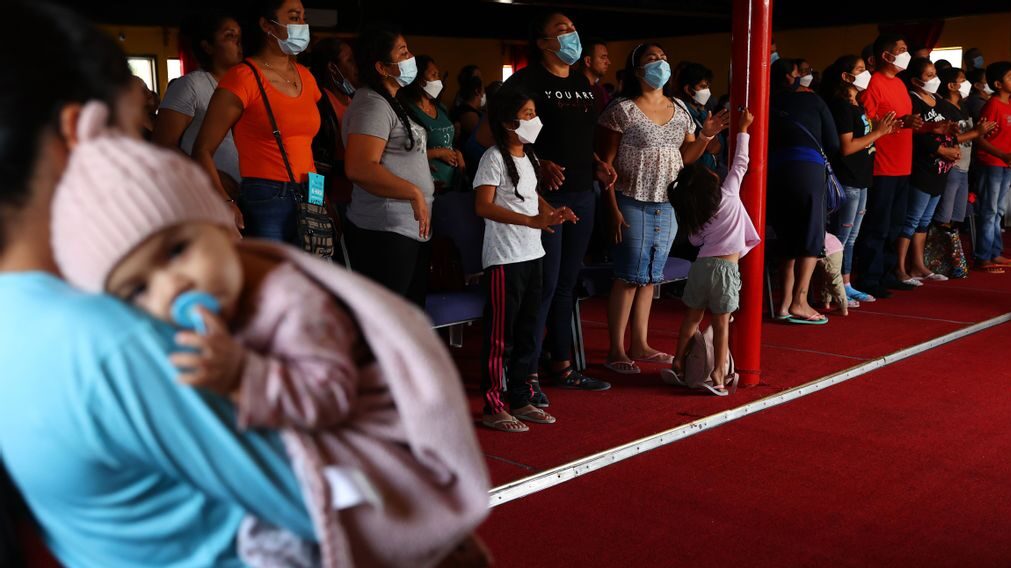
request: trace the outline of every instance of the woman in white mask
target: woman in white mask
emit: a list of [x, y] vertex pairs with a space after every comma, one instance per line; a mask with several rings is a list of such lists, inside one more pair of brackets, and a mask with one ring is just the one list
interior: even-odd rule
[[399, 100], [411, 114], [413, 120], [424, 127], [427, 132], [427, 152], [437, 192], [452, 188], [462, 179], [457, 177], [465, 165], [462, 154], [453, 147], [458, 131], [441, 101], [444, 86], [439, 69], [431, 56], [421, 55], [416, 57], [419, 72], [418, 79], [408, 86], [400, 90], [397, 96]]
[[[706, 147], [727, 124], [730, 112], [722, 111], [716, 116], [706, 114], [696, 137], [696, 125], [683, 102], [666, 97], [663, 90], [672, 74], [663, 49], [655, 44], [640, 44], [631, 52], [626, 63], [624, 88], [617, 100], [607, 107], [598, 122], [597, 154], [618, 173], [614, 188], [606, 188], [602, 199], [607, 205], [612, 220], [614, 279], [610, 296], [608, 316], [610, 347], [606, 368], [616, 373], [631, 374], [642, 372], [637, 362], [670, 365], [673, 355], [650, 347], [647, 338], [654, 286], [665, 281], [664, 270], [677, 229], [677, 223], [668, 196], [668, 190], [685, 164], [697, 161]], [[628, 326], [632, 328], [630, 349], [626, 350], [624, 340]]]
[[[305, 12], [300, 0], [262, 0], [254, 3], [255, 29], [247, 29], [242, 35], [249, 44], [243, 51], [252, 55], [228, 71], [222, 78], [208, 106], [208, 111], [194, 146], [193, 157], [200, 162], [235, 213], [237, 227], [248, 236], [297, 243], [296, 198], [306, 199], [310, 177], [316, 175], [311, 143], [320, 126], [320, 116], [316, 105], [323, 95], [309, 70], [295, 62], [295, 57], [309, 45], [309, 29], [304, 19]], [[213, 160], [214, 154], [230, 130], [233, 134], [242, 179], [238, 199], [231, 199], [224, 191]], [[261, 90], [261, 85], [280, 134], [280, 143], [276, 139]]]
[[[710, 69], [701, 64], [692, 62], [687, 62], [682, 64], [676, 75], [676, 79], [671, 85], [674, 96], [682, 101], [687, 109], [694, 123], [694, 135], [699, 136], [709, 115], [709, 109], [712, 108], [711, 85], [713, 74]], [[723, 148], [723, 141], [722, 136], [718, 135], [709, 142], [699, 160], [704, 165], [712, 171], [716, 171], [718, 166], [718, 156]]]
[[894, 112], [872, 124], [857, 96], [868, 87], [871, 76], [862, 58], [855, 55], [845, 55], [836, 60], [825, 72], [820, 91], [832, 114], [839, 136], [840, 152], [832, 157], [832, 166], [845, 191], [846, 199], [830, 220], [829, 230], [844, 244], [842, 273], [849, 307], [859, 307], [859, 302], [874, 302], [877, 298], [852, 287], [851, 280], [854, 248], [866, 210], [868, 189], [873, 181], [875, 141], [891, 132], [897, 126]]

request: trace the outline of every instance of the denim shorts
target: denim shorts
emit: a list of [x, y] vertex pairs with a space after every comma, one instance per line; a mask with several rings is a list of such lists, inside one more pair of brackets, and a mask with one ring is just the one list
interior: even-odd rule
[[623, 230], [622, 242], [614, 246], [613, 256], [615, 277], [626, 282], [640, 286], [662, 283], [664, 279], [663, 271], [677, 230], [677, 225], [673, 209], [669, 202], [654, 203], [638, 201], [618, 193], [617, 198], [618, 206], [628, 227]]
[[257, 178], [244, 178], [241, 183], [238, 203], [244, 218], [245, 226], [244, 235], [248, 237], [267, 239], [297, 244], [296, 208], [297, 204], [296, 191], [302, 192], [303, 184], [297, 184]]

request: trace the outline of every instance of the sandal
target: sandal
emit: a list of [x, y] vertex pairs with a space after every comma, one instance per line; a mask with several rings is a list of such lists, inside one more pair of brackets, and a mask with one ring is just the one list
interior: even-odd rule
[[808, 325], [823, 325], [828, 323], [828, 318], [822, 314], [815, 314], [807, 317], [795, 316], [791, 315], [779, 321], [786, 323]]
[[640, 362], [647, 363], [670, 364], [673, 362], [673, 356], [667, 353], [661, 352], [658, 351], [652, 355], [644, 357], [638, 357], [633, 360]]
[[531, 394], [530, 403], [537, 408], [546, 408], [550, 406], [550, 402], [548, 398], [541, 388], [538, 377], [535, 375], [528, 379], [527, 381], [531, 388]]
[[514, 410], [512, 414], [517, 419], [529, 422], [541, 424], [552, 424], [556, 422], [556, 418], [542, 410], [531, 405], [530, 405], [528, 410], [521, 412]]
[[979, 264], [976, 268], [987, 273], [992, 274], [1005, 274], [1005, 269], [999, 265], [995, 264]]
[[609, 361], [602, 364], [605, 368], [616, 373], [623, 374], [638, 374], [642, 371], [633, 361]]
[[611, 388], [610, 383], [591, 378], [586, 376], [570, 366], [560, 371], [551, 373], [551, 377], [557, 384], [560, 388], [593, 391], [603, 391]]
[[490, 415], [483, 415], [481, 421], [482, 425], [492, 429], [504, 432], [514, 433], [525, 432], [529, 430], [529, 427], [521, 422], [515, 417], [511, 415], [505, 418], [495, 419]]

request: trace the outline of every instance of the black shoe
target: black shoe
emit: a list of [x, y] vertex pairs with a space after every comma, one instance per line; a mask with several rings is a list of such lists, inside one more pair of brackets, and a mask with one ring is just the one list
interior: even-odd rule
[[607, 382], [588, 377], [577, 371], [571, 367], [552, 374], [552, 378], [557, 385], [562, 388], [592, 391], [603, 391], [611, 388], [611, 384]]
[[538, 408], [549, 408], [549, 400], [545, 393], [541, 390], [539, 380], [535, 379], [531, 379], [527, 382], [531, 385], [532, 395], [529, 403]]

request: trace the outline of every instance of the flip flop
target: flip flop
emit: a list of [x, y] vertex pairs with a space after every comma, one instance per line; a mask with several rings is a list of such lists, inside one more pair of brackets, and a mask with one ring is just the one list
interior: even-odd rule
[[673, 356], [667, 353], [661, 352], [657, 352], [652, 355], [647, 357], [635, 358], [634, 360], [638, 362], [648, 363], [652, 363], [671, 364], [673, 361]]
[[616, 373], [623, 374], [638, 374], [642, 371], [634, 362], [622, 361], [604, 362], [603, 366], [607, 369]]
[[[489, 416], [482, 416], [481, 424], [495, 430], [504, 432], [513, 433], [527, 432], [530, 428], [518, 420], [513, 416], [496, 420], [494, 420]], [[508, 429], [503, 426], [506, 424], [512, 424], [514, 423], [519, 424], [523, 428], [518, 428]]]
[[687, 386], [677, 374], [673, 370], [668, 368], [669, 369], [662, 369], [660, 373], [660, 377], [663, 382], [668, 385], [675, 386], [679, 386], [683, 387]]
[[534, 409], [523, 413], [513, 412], [513, 416], [517, 419], [524, 421], [540, 424], [552, 424], [556, 422], [556, 418], [538, 408], [534, 407]]
[[817, 314], [804, 318], [793, 316], [789, 316], [781, 321], [786, 323], [806, 325], [823, 325], [828, 323], [828, 318], [821, 314]]

